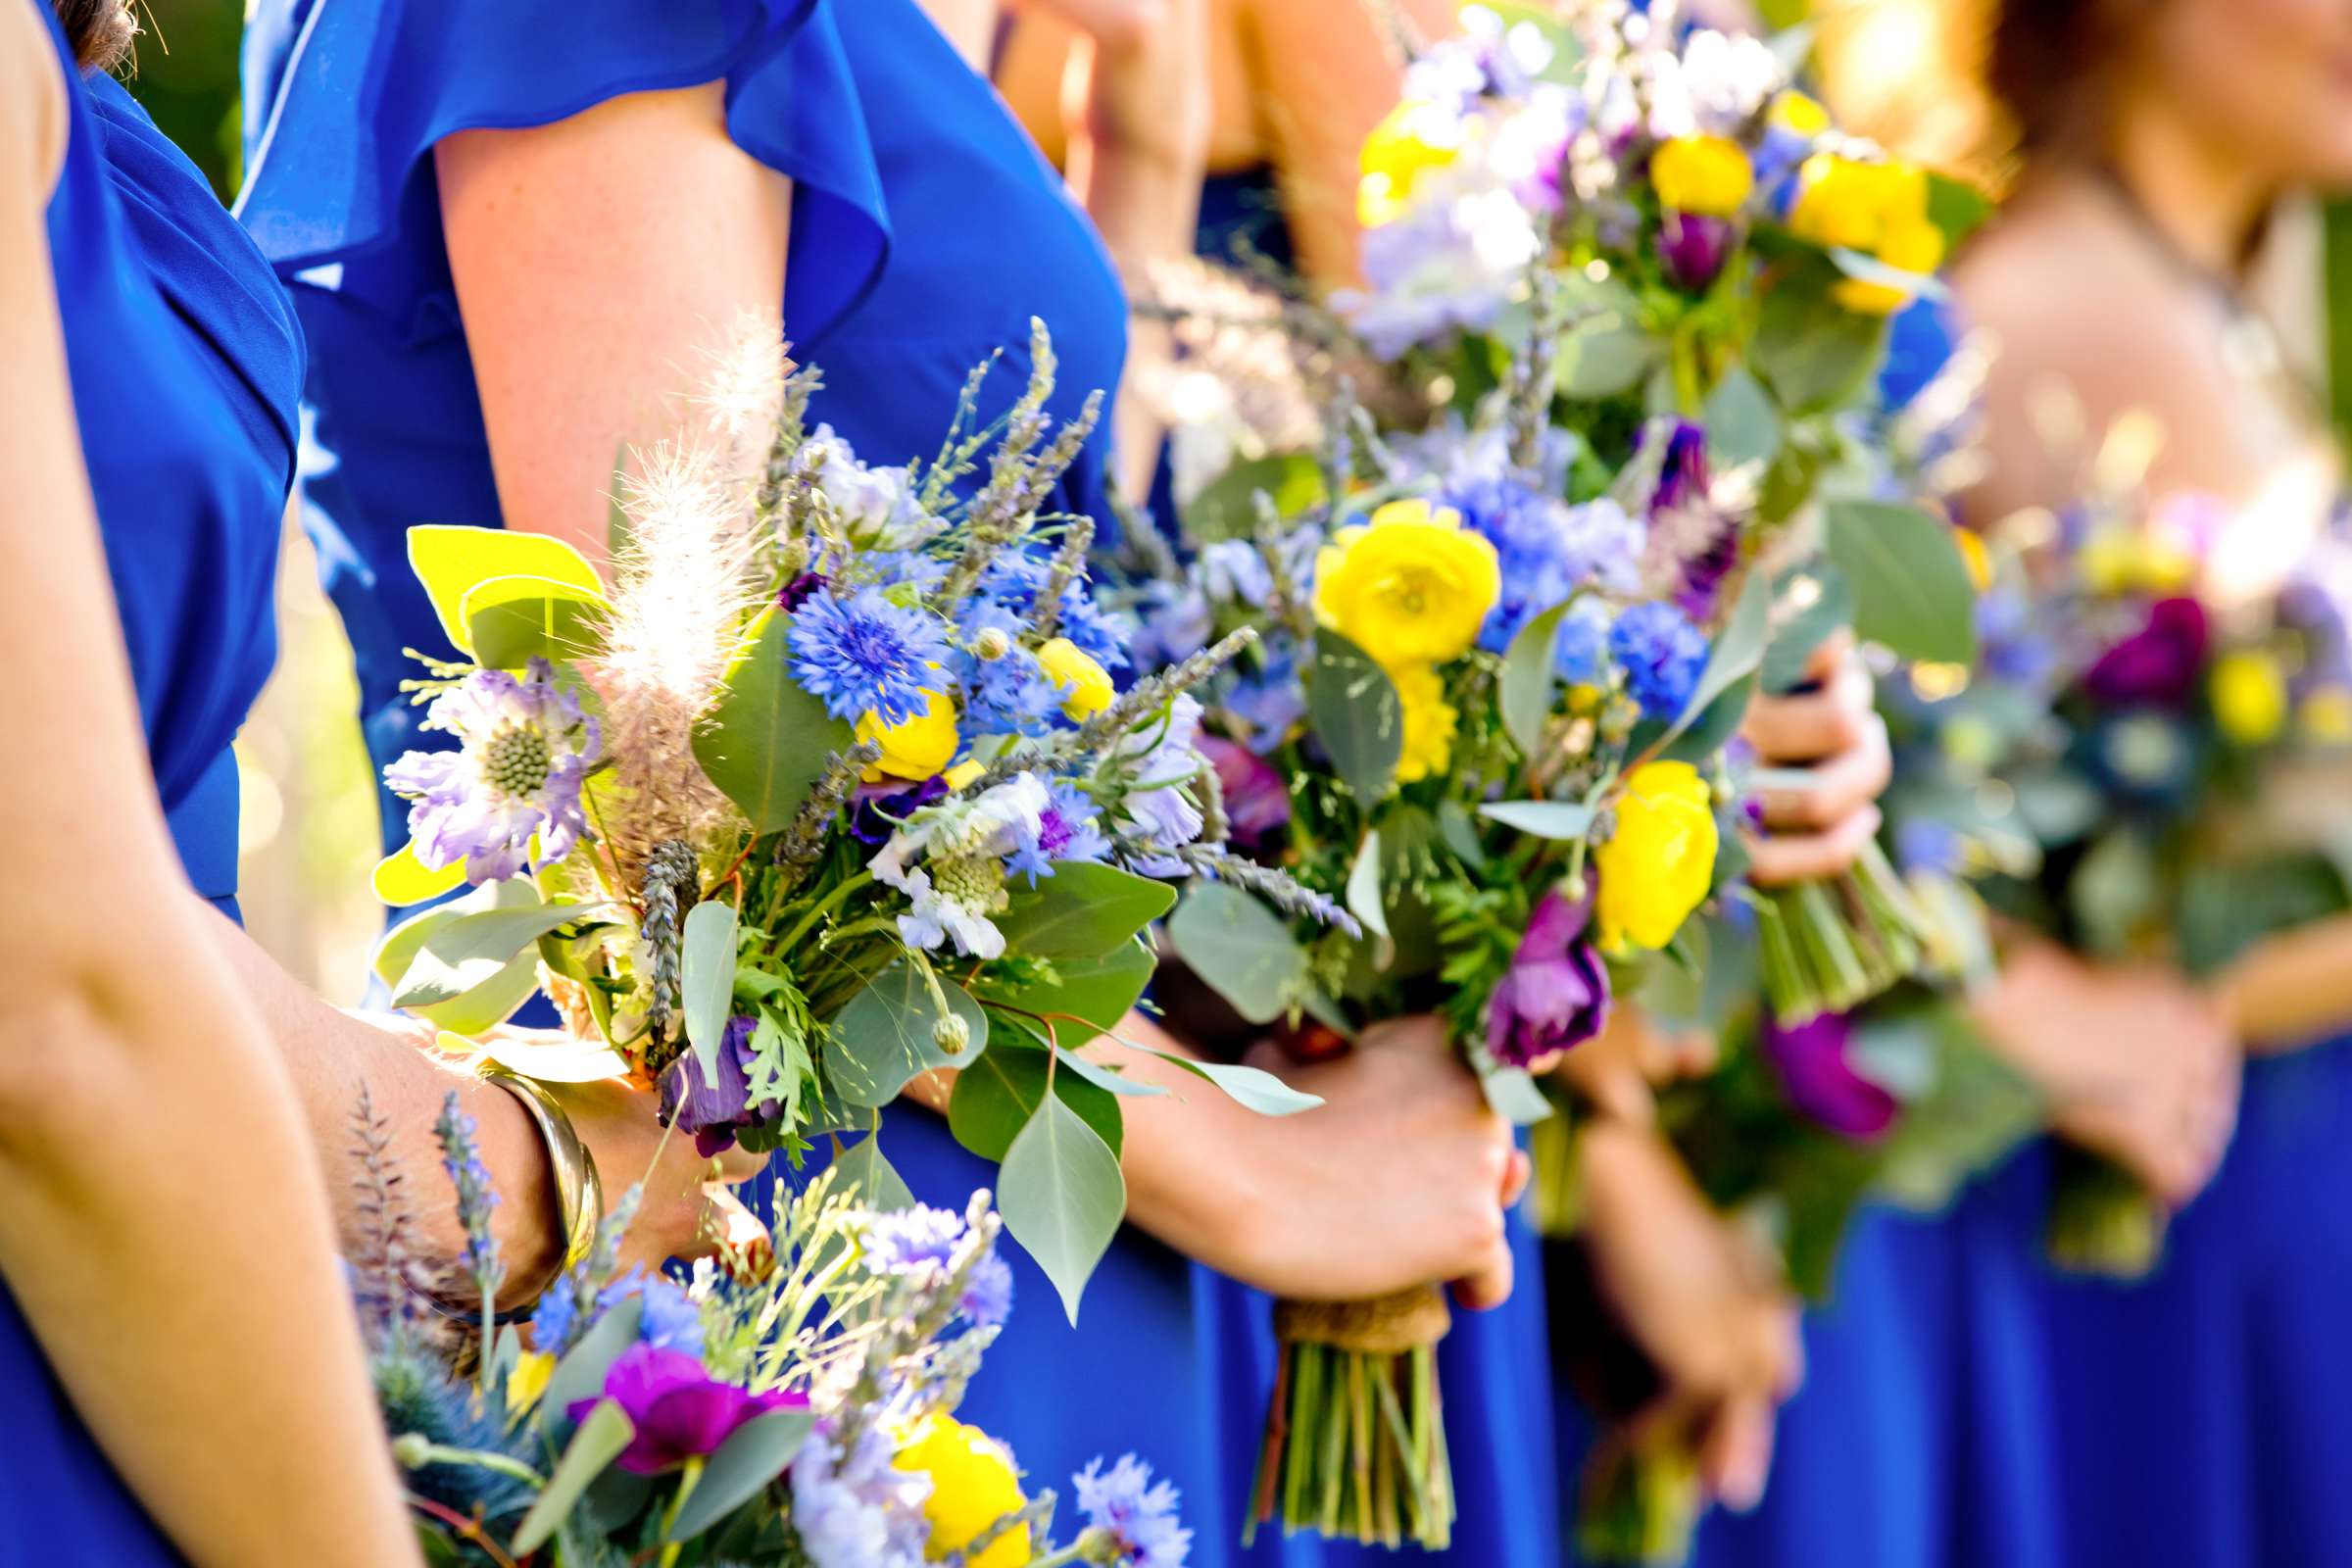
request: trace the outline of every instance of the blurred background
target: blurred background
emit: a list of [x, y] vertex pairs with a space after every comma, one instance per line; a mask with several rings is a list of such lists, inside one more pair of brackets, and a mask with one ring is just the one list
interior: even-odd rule
[[[243, 903], [249, 925], [266, 949], [335, 1003], [356, 1002], [363, 987], [367, 956], [382, 921], [366, 877], [377, 855], [376, 805], [355, 716], [357, 692], [339, 623], [318, 589], [308, 544], [290, 523], [280, 584], [281, 657], [273, 679], [238, 743], [244, 765]], [[1844, 123], [1877, 137], [1899, 155], [1998, 187], [2001, 171], [1969, 168], [1960, 150], [1976, 144], [1983, 107], [1965, 85], [1972, 75], [1969, 52], [1984, 19], [1969, 0], [1779, 0], [1762, 8], [1777, 22], [1801, 11], [1813, 24], [1823, 91]], [[237, 59], [243, 8], [234, 0], [139, 0], [144, 32], [126, 80], [155, 118], [213, 180], [226, 201], [240, 181]], [[2312, 375], [2330, 387], [2336, 423], [2352, 437], [2352, 202], [2295, 215], [2273, 251], [2264, 303]]]

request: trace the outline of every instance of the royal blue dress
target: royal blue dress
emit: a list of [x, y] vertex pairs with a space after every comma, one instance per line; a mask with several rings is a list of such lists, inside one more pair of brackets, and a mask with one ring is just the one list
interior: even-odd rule
[[[496, 523], [500, 516], [477, 397], [440, 229], [430, 147], [455, 129], [547, 123], [622, 92], [722, 79], [735, 142], [795, 181], [790, 270], [781, 282], [788, 335], [826, 379], [812, 410], [872, 462], [895, 463], [937, 451], [968, 369], [1001, 351], [981, 416], [1000, 414], [1025, 382], [1030, 318], [1048, 322], [1061, 368], [1052, 412], [1066, 419], [1091, 390], [1114, 388], [1124, 357], [1126, 303], [1097, 235], [997, 97], [907, 0], [585, 0], [553, 28], [533, 9], [433, 0], [263, 0], [247, 33], [247, 101], [254, 164], [239, 215], [288, 278], [313, 345], [304, 466], [307, 522], [355, 646], [368, 744], [378, 764], [419, 743], [404, 697], [402, 646], [436, 647], [435, 619], [405, 565], [405, 529], [421, 521]], [[1220, 1568], [1242, 1505], [1220, 1490], [1225, 1458], [1255, 1432], [1223, 1428], [1204, 1363], [1208, 1337], [1186, 1258], [1124, 1230], [1089, 1285], [1074, 1331], [1041, 1271], [1011, 1248], [1020, 1304], [968, 1395], [964, 1415], [1006, 1440], [1037, 1482], [1067, 1494], [1072, 1471], [1133, 1448], [1183, 1489], [1197, 1568]], [[884, 1151], [921, 1200], [957, 1207], [996, 1171], [956, 1145], [939, 1119], [909, 1107], [890, 1116]], [[1107, 433], [1098, 433], [1049, 508], [1107, 517], [1102, 503]], [[401, 840], [398, 808], [387, 809], [387, 847]]]
[[[220, 206], [202, 177], [111, 79], [81, 83], [61, 35], [58, 60], [74, 83], [66, 164], [47, 209], [47, 227], [75, 412], [157, 787], [182, 859], [198, 891], [234, 913], [238, 793], [229, 741], [273, 662], [271, 587], [282, 506], [292, 467], [301, 339], [266, 264]], [[0, 1563], [142, 1568], [180, 1561], [85, 1431], [9, 1294], [0, 1289], [0, 1423], [8, 1458], [0, 1467]]]

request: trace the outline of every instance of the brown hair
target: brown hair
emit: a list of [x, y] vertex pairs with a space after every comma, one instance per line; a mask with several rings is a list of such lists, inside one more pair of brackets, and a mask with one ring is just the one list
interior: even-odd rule
[[54, 10], [81, 69], [86, 72], [111, 70], [127, 57], [138, 28], [128, 0], [53, 0]]
[[2096, 142], [2104, 120], [2110, 67], [2128, 51], [2135, 26], [2155, 9], [2156, 0], [1998, 0], [1986, 45], [1984, 79], [2004, 118], [2010, 157], [2027, 164], [2075, 161], [2101, 156]]

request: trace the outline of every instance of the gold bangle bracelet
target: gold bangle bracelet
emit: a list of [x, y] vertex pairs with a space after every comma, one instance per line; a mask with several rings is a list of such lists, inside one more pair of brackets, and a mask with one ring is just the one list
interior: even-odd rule
[[541, 1136], [553, 1170], [564, 1252], [558, 1275], [576, 1267], [593, 1250], [604, 1215], [603, 1190], [595, 1161], [561, 1102], [546, 1086], [496, 1061], [486, 1059], [477, 1067], [478, 1076], [507, 1090], [520, 1102]]

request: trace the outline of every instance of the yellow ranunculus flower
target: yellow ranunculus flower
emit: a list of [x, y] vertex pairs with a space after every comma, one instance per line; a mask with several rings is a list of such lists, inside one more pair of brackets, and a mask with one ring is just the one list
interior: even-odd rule
[[1396, 220], [1409, 202], [1422, 174], [1450, 166], [1460, 152], [1458, 122], [1446, 107], [1422, 100], [1409, 100], [1395, 107], [1368, 135], [1359, 156], [1358, 221], [1368, 228]]
[[950, 789], [959, 791], [967, 788], [986, 772], [985, 765], [975, 760], [968, 760], [948, 768], [943, 776]]
[[1676, 137], [1660, 145], [1652, 155], [1648, 172], [1662, 205], [1674, 211], [1703, 216], [1728, 217], [1738, 212], [1753, 187], [1753, 172], [1745, 152], [1726, 137], [1695, 134]]
[[1710, 788], [1692, 765], [1683, 761], [1657, 760], [1642, 764], [1629, 775], [1615, 807], [1615, 833], [1593, 853], [1597, 883], [1595, 908], [1600, 946], [1605, 953], [1621, 955], [1631, 946], [1653, 950], [1665, 948], [1710, 890], [1719, 843]]
[[1825, 107], [1805, 93], [1791, 89], [1777, 94], [1768, 108], [1767, 119], [1771, 125], [1808, 138], [1820, 136], [1830, 128], [1830, 117]]
[[507, 1380], [506, 1391], [507, 1410], [512, 1413], [527, 1410], [538, 1402], [545, 1391], [557, 1361], [555, 1354], [544, 1350], [527, 1350], [520, 1353]]
[[[1945, 245], [1940, 229], [1924, 216], [1899, 216], [1886, 222], [1877, 246], [1878, 260], [1900, 270], [1924, 275], [1932, 274], [1942, 260]], [[1908, 305], [1915, 291], [1890, 284], [1846, 277], [1831, 290], [1839, 303], [1856, 314], [1887, 315]]]
[[1110, 676], [1101, 664], [1067, 638], [1055, 637], [1039, 648], [1037, 658], [1045, 674], [1063, 694], [1062, 710], [1072, 720], [1084, 720], [1109, 707], [1116, 693]]
[[[979, 1429], [941, 1414], [926, 1417], [907, 1431], [893, 1461], [899, 1469], [928, 1475], [933, 1487], [923, 1508], [930, 1527], [925, 1556], [935, 1562], [962, 1549], [1005, 1516], [1026, 1506], [1017, 1471], [1004, 1447]], [[968, 1568], [1017, 1568], [1031, 1560], [1030, 1532], [1026, 1523], [1005, 1533], [968, 1564]]]
[[1474, 644], [1483, 621], [1500, 595], [1497, 552], [1483, 536], [1463, 528], [1457, 512], [1432, 508], [1426, 500], [1392, 501], [1375, 512], [1367, 524], [1344, 528], [1319, 553], [1313, 604], [1319, 620], [1343, 634], [1389, 670], [1439, 663], [1460, 656]]
[[1433, 667], [1415, 666], [1390, 672], [1401, 702], [1401, 750], [1395, 776], [1398, 783], [1409, 783], [1444, 772], [1449, 763], [1451, 747], [1458, 720], [1457, 710], [1445, 700], [1444, 683]]
[[2239, 746], [2258, 746], [2275, 739], [2284, 726], [2288, 713], [2289, 698], [2284, 674], [2274, 657], [2258, 651], [2240, 651], [2223, 655], [2215, 662], [2209, 678], [2209, 697], [2218, 726], [2229, 739]]
[[2330, 684], [2312, 691], [2302, 702], [2298, 717], [2300, 727], [2305, 737], [2314, 743], [2338, 746], [2352, 743], [2352, 689]]
[[869, 711], [858, 719], [854, 731], [858, 741], [873, 740], [882, 747], [880, 760], [863, 770], [864, 782], [880, 782], [885, 776], [919, 781], [941, 772], [952, 760], [959, 745], [954, 702], [943, 693], [925, 689], [923, 710], [895, 725], [883, 725], [877, 713]]
[[1793, 233], [1818, 245], [1877, 253], [1889, 226], [1905, 220], [1926, 220], [1928, 188], [1925, 173], [1916, 167], [1891, 161], [1862, 162], [1832, 153], [1815, 153], [1799, 167], [1797, 198], [1788, 220]]

